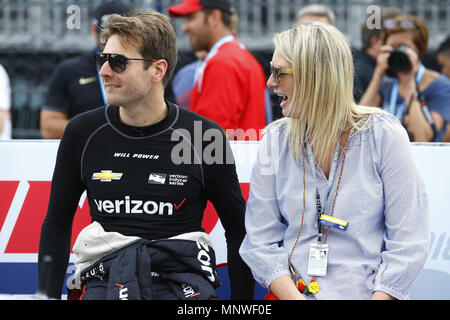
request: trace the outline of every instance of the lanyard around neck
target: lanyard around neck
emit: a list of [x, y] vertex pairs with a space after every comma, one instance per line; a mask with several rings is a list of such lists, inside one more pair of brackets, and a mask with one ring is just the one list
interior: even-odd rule
[[[296, 247], [299, 242], [300, 237], [303, 226], [305, 213], [306, 209], [306, 171], [305, 166], [306, 168], [305, 161], [305, 144], [303, 144], [302, 149], [302, 156], [303, 178], [303, 201], [302, 210], [301, 221], [298, 233], [295, 242], [289, 255], [288, 261], [291, 272], [296, 277], [294, 269], [291, 263], [292, 256]], [[354, 132], [355, 129], [352, 129], [348, 138], [344, 149], [343, 158], [340, 170], [340, 172], [337, 184], [333, 202], [331, 209], [330, 215], [333, 216], [334, 212], [335, 204], [342, 176], [344, 165], [349, 144], [350, 138]], [[366, 115], [363, 122], [360, 125], [361, 119], [358, 125], [360, 127], [366, 122], [369, 117]], [[323, 243], [326, 243], [329, 229], [329, 226], [327, 231]], [[337, 145], [340, 146], [340, 140]], [[313, 167], [315, 171], [315, 163]]]
[[[341, 137], [339, 137], [334, 153], [331, 165], [329, 176], [327, 183], [328, 184], [327, 197], [328, 195], [330, 190], [333, 182], [336, 170], [338, 158], [339, 156], [339, 152]], [[307, 154], [309, 162], [313, 172], [313, 176], [314, 184], [316, 184], [316, 166], [312, 149], [312, 147], [309, 141], [307, 141], [306, 144]]]
[[[404, 100], [402, 104], [397, 105], [398, 89], [398, 80], [394, 78], [393, 83], [391, 90], [389, 109], [388, 111], [392, 114], [396, 116], [399, 120], [403, 120], [403, 118], [406, 112], [406, 105]], [[419, 69], [417, 72], [415, 81], [417, 86], [420, 82], [424, 74], [426, 69], [423, 65], [420, 65]]]
[[316, 216], [318, 228], [318, 243], [322, 242], [322, 226], [320, 222], [320, 217], [325, 211], [325, 205], [328, 200], [330, 192], [334, 179], [338, 160], [341, 137], [339, 137], [334, 153], [331, 165], [329, 176], [327, 182], [327, 187], [326, 200], [324, 203], [324, 207], [322, 210], [322, 203], [318, 189], [316, 183], [316, 166], [312, 149], [312, 147], [309, 141], [306, 142], [306, 146], [308, 159], [313, 173], [313, 177], [314, 185], [316, 193]]
[[220, 47], [224, 44], [232, 41], [236, 39], [234, 37], [233, 35], [229, 35], [224, 37], [214, 44], [214, 45], [210, 50], [205, 58], [202, 62], [200, 66], [196, 69], [194, 77], [195, 81], [198, 81], [198, 90], [199, 94], [202, 91], [203, 73], [207, 63], [209, 59], [211, 59], [217, 52]]

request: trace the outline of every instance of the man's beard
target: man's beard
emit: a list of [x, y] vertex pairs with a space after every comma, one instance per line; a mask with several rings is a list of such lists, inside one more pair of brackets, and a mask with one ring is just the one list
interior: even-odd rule
[[197, 51], [204, 50], [208, 51], [210, 50], [209, 41], [209, 35], [207, 34], [203, 34], [201, 35], [190, 39], [190, 44], [193, 51]]

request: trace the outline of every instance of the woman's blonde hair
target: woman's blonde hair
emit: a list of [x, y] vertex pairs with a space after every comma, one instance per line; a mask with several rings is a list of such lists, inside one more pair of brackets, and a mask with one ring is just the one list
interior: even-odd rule
[[333, 146], [342, 132], [351, 128], [358, 130], [356, 124], [365, 114], [377, 112], [381, 109], [364, 107], [356, 105], [353, 99], [353, 56], [345, 36], [333, 26], [322, 23], [316, 22], [309, 25], [300, 25], [274, 35], [274, 44], [276, 49], [292, 66], [293, 70], [294, 86], [293, 94], [288, 110], [289, 116], [273, 123], [288, 122], [288, 137], [295, 157], [300, 159], [302, 146], [308, 139], [312, 145], [316, 162], [322, 168], [326, 168], [330, 161], [333, 150]]

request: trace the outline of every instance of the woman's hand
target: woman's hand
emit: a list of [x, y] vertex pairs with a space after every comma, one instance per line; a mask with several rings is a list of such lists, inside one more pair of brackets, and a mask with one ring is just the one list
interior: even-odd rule
[[299, 291], [295, 285], [290, 275], [284, 275], [277, 278], [273, 281], [269, 287], [270, 291], [275, 295], [281, 300], [307, 300]]
[[372, 296], [371, 299], [372, 300], [393, 300], [393, 297], [390, 295], [386, 293], [379, 291], [375, 291]]

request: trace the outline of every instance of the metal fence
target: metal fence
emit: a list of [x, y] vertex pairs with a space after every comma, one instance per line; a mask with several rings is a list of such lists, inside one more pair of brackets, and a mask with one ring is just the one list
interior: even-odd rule
[[[329, 6], [335, 13], [337, 18], [337, 26], [349, 39], [353, 47], [360, 48], [360, 26], [363, 22], [367, 8], [371, 5], [395, 6], [408, 13], [419, 16], [425, 20], [430, 32], [430, 48], [434, 50], [450, 30], [450, 0], [396, 0], [380, 1], [358, 0], [324, 0], [320, 1], [302, 0], [231, 0], [237, 10], [240, 17], [239, 36], [242, 42], [249, 48], [271, 48], [271, 35], [275, 32], [285, 28], [295, 23], [295, 16], [299, 9], [308, 4], [319, 3]], [[94, 9], [102, 0], [0, 0], [0, 49], [18, 48], [25, 49], [38, 49], [74, 51], [90, 48], [94, 45], [89, 26]], [[169, 6], [180, 2], [180, 0], [122, 0], [135, 9], [140, 8], [144, 10], [154, 9], [166, 14]], [[189, 49], [187, 38], [182, 35], [181, 26], [181, 19], [174, 19], [174, 25], [180, 40], [180, 49]], [[78, 26], [73, 26], [73, 18], [78, 22]]]

